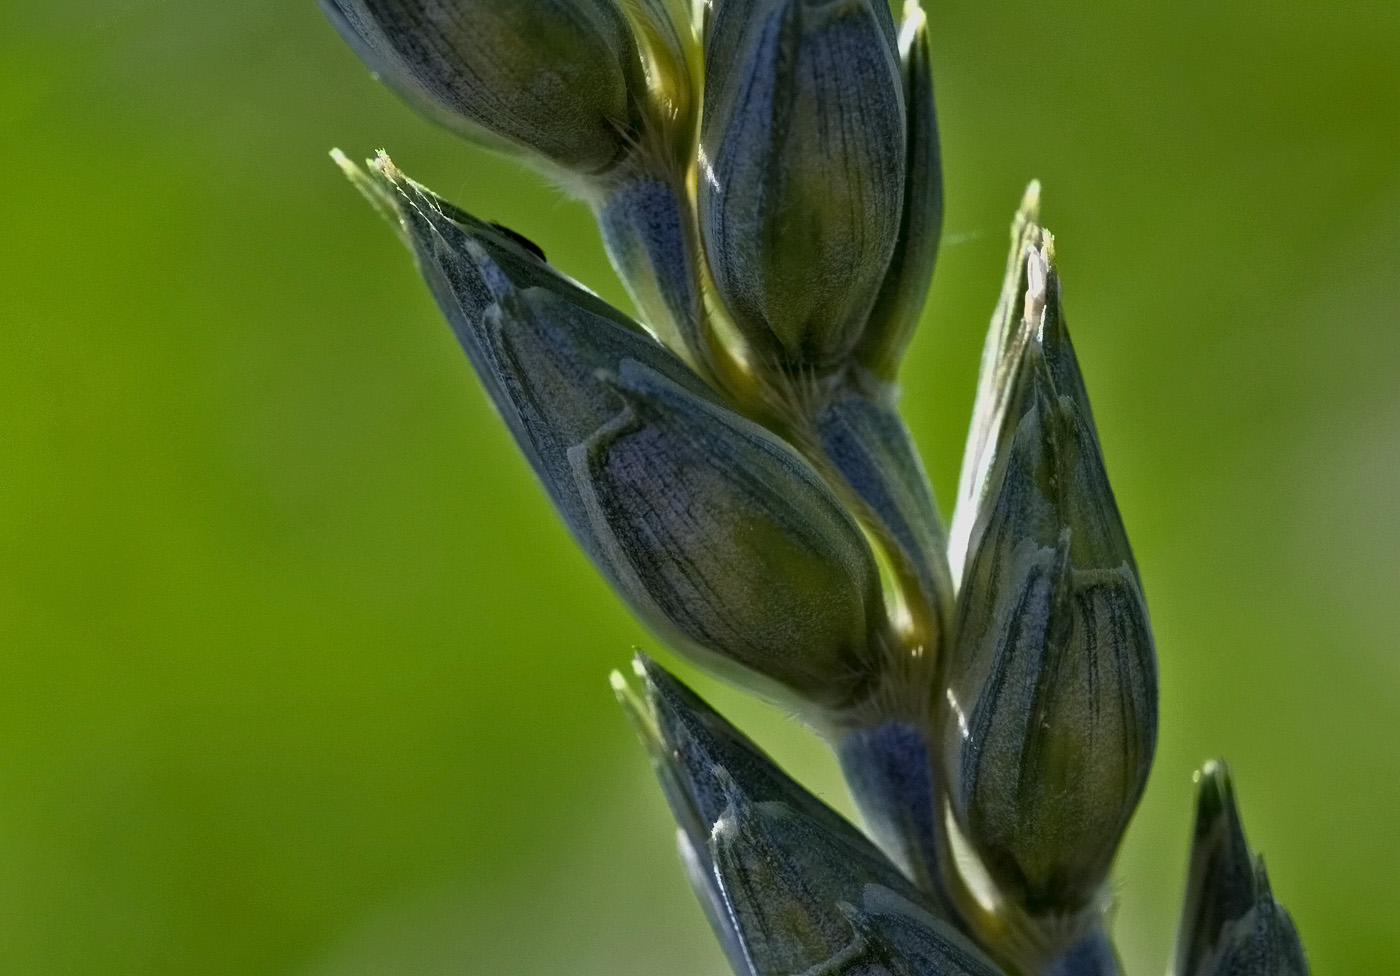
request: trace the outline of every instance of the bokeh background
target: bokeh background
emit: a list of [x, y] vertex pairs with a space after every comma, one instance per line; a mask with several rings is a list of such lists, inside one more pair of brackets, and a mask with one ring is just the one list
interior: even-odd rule
[[[574, 549], [497, 422], [404, 252], [325, 157], [333, 145], [359, 156], [387, 146], [404, 169], [471, 210], [519, 229], [610, 300], [625, 302], [586, 213], [532, 176], [432, 129], [373, 82], [307, 0], [51, 0], [0, 5], [0, 956], [4, 974], [719, 975], [723, 966], [673, 857], [671, 824], [605, 678], [647, 639]], [[1390, 0], [1234, 0], [1123, 4], [926, 0], [935, 30], [948, 190], [947, 240], [923, 328], [904, 370], [907, 412], [943, 500], [952, 497], [983, 331], [999, 286], [1008, 222], [1026, 180], [1040, 176], [1066, 282], [1066, 301], [1114, 481], [1146, 582], [1162, 659], [1162, 739], [1154, 777], [1119, 861], [1117, 931], [1131, 975], [1163, 971], [1184, 876], [1194, 767], [1216, 754], [1233, 761], [1249, 830], [1322, 975], [1390, 971], [1400, 956], [1400, 101], [1400, 6]], [[849, 808], [830, 758], [792, 719], [702, 679], [698, 685], [830, 801]]]

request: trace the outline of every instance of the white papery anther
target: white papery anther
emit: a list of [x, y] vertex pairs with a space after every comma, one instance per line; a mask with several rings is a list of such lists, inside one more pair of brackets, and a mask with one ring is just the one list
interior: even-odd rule
[[1038, 335], [1043, 327], [1046, 302], [1049, 271], [1048, 257], [1042, 247], [1032, 247], [1028, 249], [1026, 262], [1027, 282], [1024, 311], [1024, 320], [1027, 326], [1035, 330]]

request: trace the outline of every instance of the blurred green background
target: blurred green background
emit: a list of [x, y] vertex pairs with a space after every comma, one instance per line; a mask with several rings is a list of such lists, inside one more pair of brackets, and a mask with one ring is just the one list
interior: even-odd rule
[[[430, 128], [374, 83], [308, 1], [49, 0], [0, 8], [0, 363], [0, 972], [7, 974], [720, 974], [723, 966], [673, 857], [670, 821], [605, 681], [635, 645], [653, 647], [575, 550], [500, 427], [405, 253], [325, 157], [333, 145], [360, 156], [386, 146], [407, 171], [475, 212], [518, 228], [607, 298], [625, 303], [586, 213], [532, 176]], [[1077, 4], [927, 0], [936, 38], [948, 192], [947, 239], [924, 327], [904, 370], [907, 411], [943, 500], [951, 499], [985, 323], [999, 287], [1007, 224], [1026, 180], [1040, 176], [1066, 282], [1066, 301], [1118, 495], [1147, 584], [1161, 656], [1163, 737], [1150, 789], [1119, 860], [1117, 932], [1132, 975], [1163, 971], [1185, 872], [1193, 768], [1215, 754], [1233, 761], [1249, 831], [1306, 940], [1317, 974], [1388, 972], [1400, 955], [1400, 310], [1400, 12], [1394, 1]], [[831, 801], [847, 807], [832, 761], [794, 721], [705, 680], [700, 687]]]

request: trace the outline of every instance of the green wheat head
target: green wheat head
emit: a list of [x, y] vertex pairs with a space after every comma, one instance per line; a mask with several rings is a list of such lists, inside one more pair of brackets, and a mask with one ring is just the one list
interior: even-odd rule
[[[371, 69], [421, 111], [465, 135], [521, 157], [590, 205], [641, 318], [635, 321], [551, 267], [531, 241], [465, 213], [405, 176], [382, 153], [361, 170], [336, 153], [339, 164], [407, 245], [485, 388], [571, 533], [620, 596], [668, 647], [721, 677], [794, 710], [835, 749], [869, 835], [824, 805], [659, 664], [639, 656], [636, 689], [616, 673], [613, 686], [646, 749], [678, 824], [681, 862], [734, 969], [741, 976], [1110, 976], [1120, 969], [1108, 930], [1110, 865], [1146, 783], [1157, 740], [1157, 668], [1143, 587], [1104, 465], [1090, 403], [1066, 326], [1053, 238], [1040, 224], [1039, 186], [1032, 183], [1014, 220], [1003, 292], [992, 317], [951, 527], [941, 525], [922, 462], [897, 409], [899, 364], [921, 315], [938, 247], [944, 206], [927, 21], [916, 0], [896, 19], [885, 0], [323, 0], [322, 9]], [[1244, 837], [1226, 768], [1213, 762], [1198, 775], [1199, 808], [1172, 976], [1300, 976], [1308, 970], [1296, 932]]]

